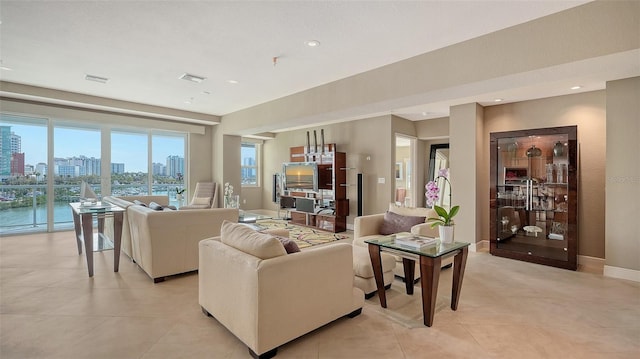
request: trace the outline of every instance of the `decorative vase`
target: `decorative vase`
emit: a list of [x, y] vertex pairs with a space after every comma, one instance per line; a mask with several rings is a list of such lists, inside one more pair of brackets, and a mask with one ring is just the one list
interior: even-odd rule
[[452, 243], [454, 239], [454, 226], [448, 226], [440, 225], [439, 228], [439, 233], [440, 239], [442, 243]]
[[183, 195], [181, 194], [176, 194], [176, 202], [177, 200], [178, 204], [181, 204], [183, 199]]
[[228, 196], [225, 196], [224, 199], [224, 208], [239, 208], [239, 195], [232, 195]]

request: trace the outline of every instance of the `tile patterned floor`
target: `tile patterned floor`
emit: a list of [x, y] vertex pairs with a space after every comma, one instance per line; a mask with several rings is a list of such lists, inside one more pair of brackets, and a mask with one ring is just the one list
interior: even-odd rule
[[[389, 308], [383, 311], [376, 298], [367, 300], [362, 315], [352, 319], [341, 319], [280, 347], [277, 358], [573, 358], [640, 358], [640, 283], [603, 277], [597, 274], [570, 271], [495, 257], [485, 253], [470, 253], [458, 311], [449, 310], [451, 270], [442, 271], [434, 325], [430, 328], [420, 325], [419, 289], [411, 298], [402, 293], [402, 284], [396, 281], [388, 295]], [[95, 253], [95, 277], [88, 278], [84, 256], [78, 256], [72, 232], [0, 237], [0, 358], [249, 358], [246, 347], [216, 321], [203, 315], [198, 304], [198, 287], [197, 274], [179, 276], [155, 285], [136, 265], [123, 255], [119, 273], [113, 273], [113, 251]]]

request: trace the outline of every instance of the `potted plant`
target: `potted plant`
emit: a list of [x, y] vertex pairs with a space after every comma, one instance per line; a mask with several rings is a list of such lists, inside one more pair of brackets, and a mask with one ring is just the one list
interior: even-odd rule
[[181, 189], [177, 187], [176, 188], [176, 200], [177, 200], [179, 204], [181, 204], [183, 199], [183, 193], [185, 192], [185, 188]]
[[426, 222], [431, 224], [431, 227], [439, 226], [439, 232], [441, 241], [445, 243], [449, 243], [453, 242], [454, 223], [453, 218], [459, 211], [460, 205], [452, 206], [450, 210], [448, 211], [444, 208], [435, 204], [438, 200], [440, 195], [440, 189], [436, 183], [442, 178], [449, 186], [449, 192], [450, 204], [451, 202], [451, 184], [448, 179], [448, 169], [441, 169], [438, 176], [434, 180], [427, 183], [425, 195], [427, 198], [427, 205], [432, 206], [439, 217], [431, 217], [426, 220]]

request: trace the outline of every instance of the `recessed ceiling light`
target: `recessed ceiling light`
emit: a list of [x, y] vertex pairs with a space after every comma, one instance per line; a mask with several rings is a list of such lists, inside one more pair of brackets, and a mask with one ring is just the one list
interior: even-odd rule
[[571, 87], [571, 90], [577, 90], [582, 88], [583, 87], [578, 85], [576, 86]]
[[109, 79], [104, 77], [87, 74], [85, 76], [85, 80], [97, 82], [105, 84], [109, 81]]
[[193, 102], [194, 98], [192, 97], [184, 101], [185, 104], [191, 104]]
[[320, 42], [317, 40], [307, 40], [309, 41], [305, 41], [305, 44], [310, 47], [316, 47], [320, 45]]
[[200, 76], [187, 73], [185, 73], [178, 78], [181, 79], [197, 83], [201, 83], [207, 78]]
[[498, 98], [494, 99], [494, 102], [501, 102], [504, 100], [501, 98]]
[[2, 70], [9, 71], [13, 71], [13, 69], [5, 66], [0, 66], [1, 71]]
[[212, 92], [208, 91], [204, 90], [206, 91], [202, 91], [202, 94], [206, 95], [210, 95], [211, 93]]
[[227, 80], [227, 83], [232, 84], [238, 84], [238, 81], [234, 80]]

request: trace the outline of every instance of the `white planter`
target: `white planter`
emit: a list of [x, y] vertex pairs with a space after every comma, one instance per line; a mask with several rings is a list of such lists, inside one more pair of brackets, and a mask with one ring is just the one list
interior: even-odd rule
[[454, 240], [454, 226], [446, 226], [440, 225], [439, 228], [439, 233], [440, 239], [442, 243], [452, 243]]

